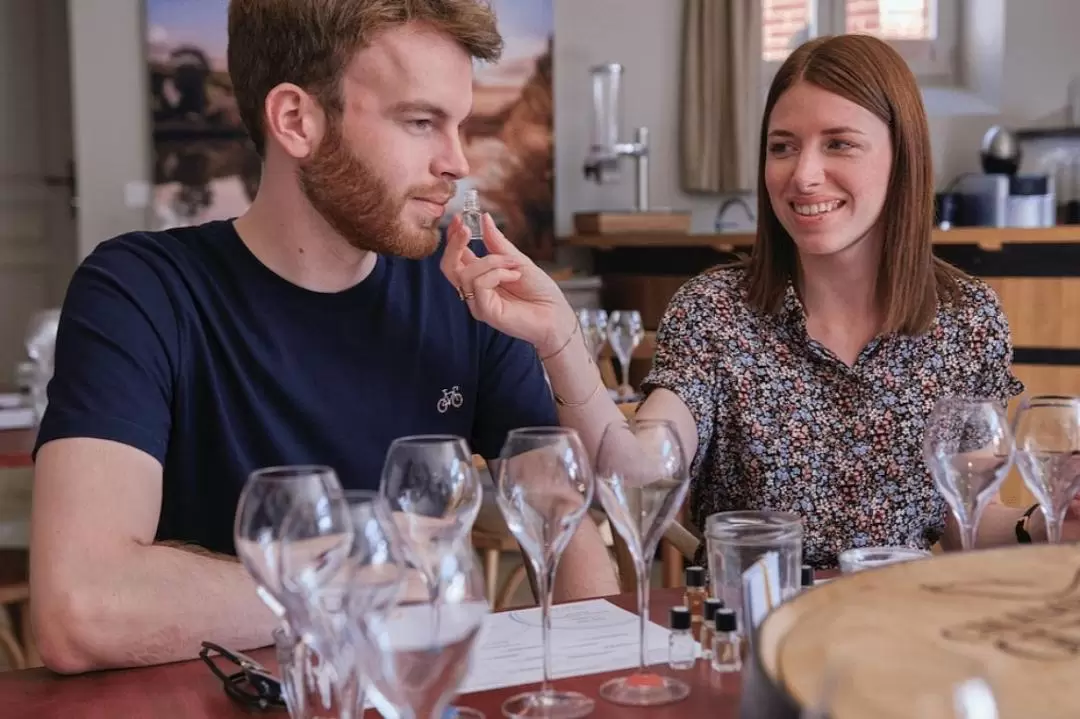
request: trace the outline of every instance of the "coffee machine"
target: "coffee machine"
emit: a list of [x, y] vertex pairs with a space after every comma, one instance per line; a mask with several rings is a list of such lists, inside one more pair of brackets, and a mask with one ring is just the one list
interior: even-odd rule
[[1055, 226], [1057, 213], [1054, 176], [1043, 173], [1020, 174], [1019, 170], [1022, 159], [1021, 145], [1016, 136], [1004, 127], [994, 126], [987, 131], [982, 140], [980, 151], [982, 173], [967, 173], [957, 178], [949, 189], [938, 197], [938, 225], [943, 229], [953, 226], [1020, 227], [1026, 228]]

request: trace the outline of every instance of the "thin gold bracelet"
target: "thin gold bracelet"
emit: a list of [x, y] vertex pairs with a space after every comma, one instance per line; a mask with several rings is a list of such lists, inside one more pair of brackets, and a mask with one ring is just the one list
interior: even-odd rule
[[597, 383], [593, 390], [584, 400], [575, 402], [568, 401], [564, 399], [552, 388], [552, 393], [557, 404], [564, 407], [579, 407], [585, 405], [592, 400], [600, 388], [604, 386], [602, 380], [598, 379]]
[[541, 357], [541, 362], [545, 362], [561, 353], [570, 343], [578, 332], [580, 328], [580, 324], [575, 320], [575, 324], [570, 336], [568, 338], [559, 349], [548, 355]]

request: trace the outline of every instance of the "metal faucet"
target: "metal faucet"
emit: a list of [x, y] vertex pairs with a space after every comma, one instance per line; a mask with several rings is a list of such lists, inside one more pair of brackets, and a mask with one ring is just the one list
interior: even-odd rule
[[635, 130], [634, 141], [626, 143], [620, 142], [609, 148], [593, 146], [584, 164], [584, 174], [586, 179], [601, 184], [619, 179], [618, 166], [621, 157], [631, 157], [635, 162], [635, 190], [634, 211], [644, 212], [649, 210], [649, 132], [647, 127], [640, 127]]
[[714, 229], [719, 232], [725, 231], [736, 227], [734, 223], [724, 221], [724, 217], [733, 205], [738, 205], [743, 208], [748, 218], [752, 223], [756, 223], [756, 214], [750, 204], [740, 195], [730, 197], [721, 204], [716, 214], [714, 222]]

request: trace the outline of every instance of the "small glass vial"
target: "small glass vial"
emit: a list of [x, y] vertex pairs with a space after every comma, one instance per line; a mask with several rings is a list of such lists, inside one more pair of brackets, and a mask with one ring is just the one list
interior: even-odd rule
[[804, 590], [814, 586], [815, 576], [813, 567], [805, 564], [801, 568], [801, 589]]
[[684, 606], [677, 606], [671, 608], [670, 615], [671, 632], [669, 638], [669, 667], [674, 670], [687, 670], [693, 668], [696, 660], [695, 651], [696, 643], [691, 630], [691, 616], [688, 608]]
[[703, 658], [709, 659], [712, 655], [712, 640], [715, 633], [715, 615], [718, 610], [724, 606], [723, 601], [717, 598], [707, 598], [704, 603], [703, 622], [700, 631], [700, 642]]
[[739, 671], [741, 667], [741, 638], [737, 632], [737, 622], [735, 613], [732, 609], [722, 608], [716, 611], [714, 626], [713, 647], [711, 663], [713, 671], [726, 673]]
[[470, 235], [469, 240], [483, 240], [483, 226], [482, 215], [479, 204], [478, 191], [474, 189], [470, 189], [465, 192], [463, 203], [462, 221]]
[[702, 621], [704, 602], [707, 597], [706, 585], [706, 573], [704, 568], [700, 566], [690, 566], [685, 569], [685, 580], [686, 588], [684, 598], [684, 604], [689, 609], [692, 623], [698, 623]]

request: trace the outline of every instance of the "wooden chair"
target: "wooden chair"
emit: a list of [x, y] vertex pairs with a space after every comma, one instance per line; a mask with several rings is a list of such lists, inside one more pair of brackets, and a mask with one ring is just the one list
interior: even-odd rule
[[28, 553], [24, 550], [0, 550], [0, 613], [6, 614], [8, 621], [0, 620], [0, 655], [5, 658], [7, 666], [11, 669], [21, 669], [40, 665], [40, 660], [33, 637], [30, 621], [28, 573]]

